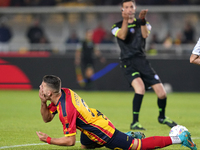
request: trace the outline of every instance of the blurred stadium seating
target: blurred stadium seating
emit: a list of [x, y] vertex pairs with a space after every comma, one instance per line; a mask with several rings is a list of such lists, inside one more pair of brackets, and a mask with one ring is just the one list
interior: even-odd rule
[[[71, 30], [75, 30], [80, 38], [80, 39], [84, 38], [83, 36], [86, 29], [90, 28], [93, 29], [101, 22], [107, 31], [110, 31], [112, 25], [117, 21], [121, 20], [120, 6], [77, 6], [71, 5], [69, 6], [41, 7], [12, 7], [0, 8], [1, 17], [7, 18], [6, 22], [11, 28], [13, 32], [13, 37], [9, 45], [9, 51], [16, 51], [25, 50], [29, 51], [33, 46], [30, 46], [26, 37], [26, 33], [27, 29], [31, 24], [34, 18], [39, 18], [46, 33], [49, 39], [50, 44], [36, 45], [36, 49], [43, 50], [45, 46], [47, 48], [51, 47], [53, 52], [56, 54], [69, 54], [67, 50], [71, 50], [76, 49], [76, 44], [70, 44], [66, 45], [65, 42], [66, 38], [68, 37]], [[187, 22], [189, 22], [194, 26], [195, 32], [194, 39], [197, 40], [200, 34], [200, 28], [198, 28], [200, 24], [200, 6], [196, 6], [192, 5], [188, 6], [157, 6], [147, 5], [143, 6], [139, 5], [137, 8], [137, 13], [142, 9], [149, 9], [147, 17], [148, 20], [152, 26], [152, 30], [151, 33], [156, 33], [158, 36], [158, 38], [161, 42], [169, 31], [171, 34], [172, 38], [175, 38], [177, 33], [183, 32], [184, 27]], [[186, 43], [179, 45], [173, 45], [169, 48], [163, 47], [163, 43], [162, 42], [154, 45], [154, 52], [149, 51], [149, 55], [156, 57], [157, 56], [162, 57], [160, 56], [166, 57], [169, 55], [177, 56], [189, 55], [194, 46], [194, 43]], [[118, 57], [119, 47], [115, 44], [103, 44], [99, 46], [101, 50], [106, 52], [113, 53], [109, 56]], [[153, 34], [150, 35], [147, 40], [147, 50], [151, 49], [150, 46], [150, 41]]]

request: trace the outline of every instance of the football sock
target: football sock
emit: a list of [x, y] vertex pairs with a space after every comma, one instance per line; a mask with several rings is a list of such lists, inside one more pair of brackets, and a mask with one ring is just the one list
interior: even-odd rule
[[135, 93], [133, 100], [133, 123], [138, 122], [139, 118], [139, 112], [141, 107], [142, 101], [144, 95], [139, 94]]
[[142, 147], [141, 149], [144, 150], [152, 149], [161, 148], [165, 147], [172, 144], [172, 141], [170, 137], [168, 136], [153, 136], [151, 137], [147, 137], [149, 138], [142, 139], [141, 143]]
[[178, 144], [182, 143], [182, 142], [178, 136], [170, 136], [171, 139], [173, 144]]
[[158, 102], [159, 112], [159, 118], [165, 118], [165, 114], [166, 100], [168, 98], [160, 99], [158, 97], [158, 101], [156, 102]]

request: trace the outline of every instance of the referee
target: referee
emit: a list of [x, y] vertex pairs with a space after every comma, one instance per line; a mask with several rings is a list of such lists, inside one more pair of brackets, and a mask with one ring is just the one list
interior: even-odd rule
[[112, 33], [117, 39], [118, 44], [121, 50], [120, 58], [121, 62], [121, 67], [127, 79], [130, 84], [134, 89], [135, 93], [132, 106], [133, 112], [133, 121], [130, 126], [131, 129], [140, 130], [146, 130], [139, 122], [139, 114], [144, 94], [147, 89], [151, 87], [155, 92], [158, 98], [157, 102], [159, 109], [159, 114], [158, 119], [159, 123], [168, 125], [170, 127], [177, 125], [176, 123], [165, 116], [166, 101], [167, 99], [165, 90], [158, 75], [157, 75], [146, 58], [145, 51], [145, 40], [148, 36], [151, 29], [151, 25], [147, 22], [145, 18], [148, 11], [147, 9], [142, 10], [139, 14], [139, 18], [136, 20], [135, 15], [136, 5], [134, 0], [123, 0], [121, 9], [122, 13], [123, 20], [114, 24], [112, 27]]

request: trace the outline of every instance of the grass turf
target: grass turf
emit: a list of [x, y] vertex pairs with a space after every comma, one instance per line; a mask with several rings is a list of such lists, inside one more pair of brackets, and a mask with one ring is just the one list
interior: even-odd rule
[[[63, 136], [62, 125], [57, 115], [51, 123], [44, 123], [40, 114], [40, 100], [38, 96], [38, 91], [34, 90], [32, 91], [0, 91], [0, 115], [1, 113], [0, 122], [0, 149], [50, 149], [80, 149], [80, 131], [77, 130], [77, 142], [75, 146], [71, 147], [63, 147], [45, 144], [39, 140], [36, 134], [36, 131], [40, 131], [48, 134], [49, 136], [58, 138]], [[106, 92], [100, 91], [96, 92], [80, 91], [74, 91], [85, 100], [89, 107], [98, 109], [110, 119], [117, 129], [124, 132], [129, 131], [131, 120], [132, 122], [132, 100], [134, 93], [132, 92], [119, 92], [121, 91], [113, 92], [114, 91]], [[200, 103], [199, 99], [200, 93], [172, 93], [168, 95], [166, 115], [179, 124], [187, 127], [191, 133], [194, 142], [198, 145], [200, 145], [200, 110], [199, 112]], [[165, 125], [159, 124], [157, 120], [158, 114], [157, 100], [156, 95], [152, 92], [147, 92], [144, 97], [140, 113], [140, 123], [148, 130], [144, 131], [146, 137], [155, 135], [162, 136], [167, 136], [170, 130], [170, 128]], [[189, 149], [178, 145], [173, 145], [163, 149], [175, 150], [182, 149]], [[99, 148], [99, 150], [105, 149], [107, 148]], [[37, 144], [35, 145], [28, 145], [30, 144]]]

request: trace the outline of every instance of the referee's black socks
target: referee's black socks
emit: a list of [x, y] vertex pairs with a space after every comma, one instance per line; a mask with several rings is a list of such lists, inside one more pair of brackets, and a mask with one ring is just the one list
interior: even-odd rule
[[159, 118], [165, 118], [165, 113], [166, 103], [166, 99], [168, 98], [160, 99], [158, 97], [158, 101], [157, 101], [159, 109]]
[[144, 95], [139, 94], [135, 93], [133, 100], [133, 123], [140, 121], [139, 120], [139, 114], [142, 102], [143, 98]]

